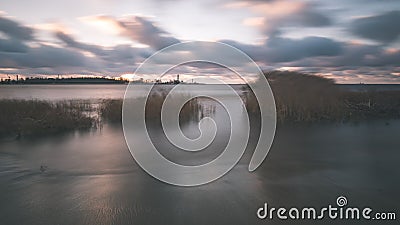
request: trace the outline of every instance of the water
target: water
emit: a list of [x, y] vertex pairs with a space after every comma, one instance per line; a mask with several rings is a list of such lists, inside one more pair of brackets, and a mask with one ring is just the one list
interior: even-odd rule
[[[78, 99], [123, 99], [127, 85], [97, 84], [99, 85], [0, 85], [0, 99], [30, 99], [53, 100]], [[218, 91], [220, 85], [184, 85], [188, 90], [195, 86], [200, 90], [205, 88], [204, 91], [211, 90]], [[146, 85], [135, 85], [136, 92], [138, 96], [145, 90]], [[169, 85], [157, 85], [156, 88], [163, 89], [168, 89], [174, 86]], [[233, 85], [233, 89], [239, 90], [243, 87], [240, 85]]]
[[30, 99], [53, 100], [76, 99], [116, 99], [123, 98], [126, 87], [126, 85], [0, 85], [0, 98], [13, 99]]
[[386, 91], [400, 91], [400, 85], [398, 84], [339, 84], [338, 86], [342, 88], [342, 89], [346, 91], [357, 92], [367, 92]]
[[[162, 183], [145, 173], [132, 158], [125, 143], [121, 127], [116, 125], [106, 124], [101, 129], [17, 140], [0, 140], [0, 224], [170, 224], [282, 224], [279, 220], [259, 220], [256, 216], [256, 210], [266, 202], [272, 206], [298, 207], [335, 205], [337, 196], [343, 195], [347, 197], [350, 205], [363, 207], [369, 206], [378, 211], [395, 211], [399, 215], [398, 202], [400, 183], [398, 178], [400, 174], [397, 164], [400, 159], [398, 148], [400, 141], [398, 137], [400, 129], [400, 121], [374, 121], [357, 124], [346, 124], [286, 125], [278, 127], [277, 133], [272, 149], [261, 167], [251, 174], [247, 170], [257, 134], [257, 120], [252, 120], [253, 127], [249, 146], [243, 158], [235, 168], [222, 178], [209, 184], [191, 188], [178, 187]], [[64, 90], [58, 86], [43, 87], [52, 90], [44, 99], [83, 98], [76, 93], [86, 93], [85, 97], [92, 96], [106, 96], [116, 98], [124, 91], [121, 85], [98, 85], [82, 90], [74, 85]], [[218, 147], [224, 145], [224, 138], [228, 129], [223, 128], [221, 137], [214, 147], [196, 158], [201, 161], [215, 157], [218, 153]], [[178, 156], [169, 146], [164, 149], [164, 154], [175, 157], [180, 163], [194, 164], [188, 154]], [[207, 101], [208, 106], [215, 104], [210, 116], [216, 119], [217, 123], [225, 123], [222, 108], [217, 104]], [[292, 221], [292, 224], [347, 224], [352, 221], [304, 221]], [[151, 135], [159, 146], [168, 146], [159, 129], [153, 128]], [[197, 123], [193, 121], [185, 124], [184, 129], [188, 133], [196, 131]], [[71, 96], [62, 96], [65, 91], [73, 89]], [[104, 90], [106, 94], [97, 94], [93, 89]], [[40, 171], [41, 164], [48, 166], [45, 172]], [[27, 93], [13, 90], [19, 97]], [[35, 85], [35, 93], [28, 96], [39, 96]], [[366, 221], [353, 221], [357, 225]]]

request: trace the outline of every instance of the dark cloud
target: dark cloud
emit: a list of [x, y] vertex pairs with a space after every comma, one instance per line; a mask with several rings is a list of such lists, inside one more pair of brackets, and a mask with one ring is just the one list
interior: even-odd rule
[[180, 41], [174, 37], [170, 36], [170, 34], [165, 31], [154, 25], [154, 23], [142, 17], [136, 17], [136, 20], [140, 23], [141, 27], [140, 32], [140, 36], [143, 43], [147, 43], [151, 46], [157, 48], [155, 49], [160, 49], [170, 45], [172, 44], [179, 43]]
[[290, 63], [291, 66], [300, 67], [315, 67], [317, 66], [321, 68], [335, 68], [339, 70], [356, 69], [364, 67], [375, 68], [376, 71], [380, 68], [391, 67], [400, 67], [400, 50], [395, 51], [391, 52], [384, 49], [379, 45], [361, 45], [349, 44], [343, 43], [343, 49], [342, 54], [335, 56], [325, 57], [305, 58], [301, 60], [294, 62]]
[[267, 40], [267, 42], [263, 45], [250, 45], [242, 44], [237, 42], [226, 40], [222, 41], [225, 43], [230, 44], [250, 55], [254, 60], [263, 62], [268, 63], [287, 62], [294, 61], [309, 57], [328, 56], [332, 56], [339, 55], [342, 51], [342, 44], [333, 40], [327, 38], [321, 37], [310, 36], [302, 39], [294, 39], [278, 37], [273, 37]]
[[[118, 45], [111, 47], [104, 47], [99, 45], [89, 44], [78, 41], [73, 37], [68, 34], [59, 31], [55, 33], [55, 37], [62, 42], [63, 47], [58, 47], [37, 43], [32, 47], [24, 43], [25, 41], [18, 39], [0, 39], [0, 73], [2, 68], [17, 68], [13, 73], [38, 74], [96, 74], [119, 75], [124, 72], [133, 72], [138, 61], [142, 61], [154, 52], [147, 48], [134, 48], [129, 45]], [[92, 55], [86, 55], [88, 51]], [[10, 23], [16, 25], [18, 23]]]
[[77, 41], [72, 37], [64, 32], [59, 31], [55, 33], [55, 36], [62, 41], [69, 47], [75, 48], [90, 52], [96, 55], [104, 55], [105, 53], [103, 49], [100, 46], [82, 43]]
[[400, 18], [400, 11], [392, 11], [379, 15], [361, 18], [354, 20], [350, 26], [350, 30], [352, 33], [365, 38], [381, 42], [392, 42], [396, 40], [400, 35], [400, 28], [399, 24]]
[[45, 45], [41, 45], [40, 47], [30, 48], [24, 53], [20, 54], [11, 53], [7, 52], [0, 52], [0, 63], [2, 67], [17, 68], [37, 68], [41, 67], [62, 68], [82, 66], [86, 65], [85, 64], [85, 57], [81, 54], [67, 49], [54, 47]]
[[326, 38], [318, 37], [307, 37], [303, 39], [274, 38], [267, 41], [265, 45], [252, 45], [244, 44], [228, 40], [222, 41], [240, 49], [246, 53], [264, 69], [269, 70], [278, 69], [282, 67], [295, 67], [297, 70], [308, 73], [327, 74], [332, 77], [344, 81], [343, 79], [350, 79], [350, 82], [359, 82], [363, 79], [369, 79], [373, 82], [381, 82], [385, 81], [390, 82], [400, 82], [400, 76], [392, 74], [400, 70], [400, 50], [387, 50], [381, 45], [351, 44], [343, 42], [338, 42]]
[[22, 25], [19, 23], [13, 20], [7, 18], [0, 15], [0, 31], [7, 35], [10, 38], [14, 38], [22, 40], [32, 40], [33, 38], [33, 33], [34, 35], [33, 29], [30, 28]]
[[312, 7], [311, 6], [307, 6], [296, 15], [293, 16], [291, 20], [292, 20], [291, 23], [296, 24], [302, 25], [308, 27], [320, 27], [329, 26], [333, 24], [331, 18], [318, 11]]
[[65, 43], [66, 47], [73, 48], [79, 50], [90, 52], [96, 56], [100, 60], [101, 60], [105, 67], [110, 68], [117, 68], [122, 66], [120, 65], [131, 65], [131, 66], [135, 63], [135, 59], [139, 58], [141, 60], [148, 57], [153, 53], [150, 49], [146, 48], [134, 48], [127, 44], [123, 45], [118, 45], [111, 47], [105, 48], [101, 46], [97, 45], [83, 43], [78, 41], [74, 38], [68, 34], [59, 31], [54, 34], [60, 40]]
[[267, 48], [266, 54], [268, 54], [270, 61], [275, 62], [284, 62], [293, 61], [308, 57], [325, 56], [334, 56], [340, 54], [342, 50], [342, 47], [340, 43], [335, 41], [328, 38], [322, 37], [311, 36], [300, 39], [291, 39], [287, 38], [275, 37], [269, 39], [266, 44]]
[[0, 52], [9, 52], [22, 53], [27, 51], [28, 49], [27, 45], [19, 40], [15, 39], [4, 39], [0, 38]]
[[[24, 26], [17, 22], [8, 18], [0, 16], [0, 33], [3, 33], [5, 37], [0, 38], [0, 55], [10, 54], [23, 53], [27, 52], [29, 49], [25, 42], [28, 41], [32, 41], [33, 39], [34, 30], [28, 27]], [[7, 64], [12, 62], [10, 60], [4, 59], [3, 62], [7, 60]]]
[[345, 51], [343, 55], [334, 58], [327, 63], [331, 66], [358, 66], [362, 67], [363, 66], [373, 67], [396, 66], [400, 66], [400, 51], [392, 52], [388, 52], [384, 50], [381, 46], [375, 45], [354, 45], [348, 44]]

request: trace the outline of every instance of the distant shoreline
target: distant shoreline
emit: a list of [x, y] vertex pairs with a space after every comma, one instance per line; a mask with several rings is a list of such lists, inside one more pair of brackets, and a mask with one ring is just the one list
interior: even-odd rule
[[[22, 82], [12, 83], [0, 82], [0, 85], [37, 85], [35, 84], [42, 85], [65, 85], [86, 84], [90, 85], [105, 84], [121, 84], [126, 85], [130, 83], [134, 84], [143, 85], [177, 85], [175, 84], [153, 83], [130, 82], [31, 82], [33, 83], [27, 82]], [[400, 83], [391, 84], [385, 83], [376, 83], [370, 84], [372, 83], [364, 84], [355, 83], [349, 84], [338, 83], [334, 85], [341, 86], [400, 86]], [[189, 85], [222, 85], [220, 84], [216, 84], [194, 83], [183, 83], [183, 82], [180, 84]], [[247, 85], [245, 84], [232, 84], [226, 83], [229, 85]]]
[[[158, 83], [152, 82], [132, 81], [115, 79], [105, 78], [65, 78], [57, 79], [51, 78], [41, 79], [35, 78], [33, 79], [9, 80], [4, 80], [0, 81], [0, 86], [3, 85], [79, 85], [83, 84], [88, 85], [95, 85], [102, 84], [100, 85], [118, 84], [125, 85], [129, 84], [146, 85], [177, 85], [177, 83]], [[335, 83], [334, 85], [346, 87], [346, 86], [351, 87], [365, 87], [384, 86], [388, 87], [389, 86], [393, 86], [400, 87], [400, 83], [388, 84], [390, 83]], [[180, 84], [189, 85], [222, 85], [220, 84], [216, 84], [194, 83], [190, 83], [180, 82]], [[228, 84], [229, 85], [247, 85], [245, 84]]]
[[[158, 83], [144, 82], [136, 81], [130, 82], [126, 80], [117, 80], [106, 78], [64, 78], [60, 79], [34, 79], [16, 80], [4, 81], [0, 82], [0, 86], [16, 86], [30, 86], [41, 85], [58, 86], [67, 85], [65, 86], [74, 85], [126, 85], [144, 85], [167, 86], [173, 86], [178, 85], [173, 83]], [[400, 84], [367, 84], [361, 83], [349, 84], [337, 83], [333, 85], [339, 87], [342, 91], [349, 92], [371, 92], [394, 91], [400, 91]], [[222, 85], [220, 84], [189, 83], [181, 82], [180, 85]], [[226, 84], [232, 86], [246, 86], [246, 84]]]
[[25, 79], [13, 79], [15, 80], [7, 79], [3, 79], [1, 80], [0, 85], [22, 85], [29, 84], [27, 85], [36, 84], [44, 84], [48, 85], [57, 84], [126, 84], [130, 82], [127, 80], [120, 79], [100, 78], [27, 78]]

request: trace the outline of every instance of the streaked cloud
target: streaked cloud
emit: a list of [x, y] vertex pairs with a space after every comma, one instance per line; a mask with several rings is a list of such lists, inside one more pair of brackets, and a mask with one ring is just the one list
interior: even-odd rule
[[0, 15], [0, 31], [4, 33], [8, 38], [23, 40], [31, 40], [35, 37], [33, 35], [34, 33], [32, 29], [26, 26], [25, 26], [18, 22], [13, 19]]
[[167, 32], [159, 27], [153, 22], [149, 19], [144, 17], [138, 16], [131, 16], [127, 18], [119, 19], [110, 16], [102, 15], [95, 18], [97, 20], [109, 24], [122, 35], [132, 39], [134, 41], [147, 45], [153, 49], [158, 50], [173, 44], [181, 42], [172, 36]]
[[262, 1], [258, 0], [256, 1], [244, 1], [225, 5], [229, 8], [248, 8], [262, 17], [256, 17], [257, 21], [253, 18], [249, 18], [245, 19], [246, 25], [252, 25], [256, 22], [261, 25], [262, 31], [268, 35], [274, 35], [279, 34], [282, 27], [322, 27], [331, 25], [333, 23], [329, 17], [317, 11], [315, 4], [305, 2], [289, 0], [273, 1]]
[[377, 41], [384, 43], [392, 42], [398, 39], [400, 35], [400, 28], [399, 24], [400, 18], [400, 11], [391, 11], [382, 14], [371, 16], [364, 17], [360, 18], [354, 20], [349, 28], [352, 33], [361, 37]]

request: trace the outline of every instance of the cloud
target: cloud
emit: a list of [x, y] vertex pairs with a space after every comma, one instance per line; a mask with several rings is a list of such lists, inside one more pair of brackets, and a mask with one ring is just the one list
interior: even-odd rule
[[26, 26], [24, 26], [17, 22], [13, 20], [7, 18], [0, 15], [0, 31], [7, 35], [10, 38], [14, 38], [22, 40], [32, 40], [34, 37], [33, 38], [34, 30]]
[[73, 48], [79, 50], [86, 51], [91, 53], [100, 60], [102, 60], [106, 63], [108, 67], [117, 67], [116, 64], [119, 65], [123, 64], [132, 65], [135, 63], [135, 59], [140, 58], [141, 60], [148, 57], [154, 52], [147, 48], [134, 48], [127, 44], [121, 45], [117, 45], [112, 47], [104, 48], [103, 46], [84, 43], [78, 41], [70, 35], [59, 31], [54, 34], [57, 38], [65, 43], [66, 47]]
[[334, 71], [349, 70], [358, 71], [358, 73], [364, 73], [363, 68], [368, 68], [369, 71], [373, 70], [374, 74], [382, 73], [383, 70], [387, 73], [393, 72], [393, 68], [400, 67], [398, 59], [400, 58], [400, 50], [392, 51], [387, 51], [379, 45], [371, 45], [355, 44], [343, 43], [342, 53], [336, 56], [307, 58], [294, 62], [289, 62], [289, 66], [309, 68], [317, 68], [322, 71], [336, 70]]
[[293, 17], [289, 19], [290, 23], [294, 24], [295, 25], [297, 24], [309, 27], [323, 27], [332, 25], [332, 19], [327, 16], [317, 11], [312, 5], [308, 4], [309, 5], [304, 5], [302, 9], [300, 10], [298, 14], [293, 15]]
[[176, 38], [172, 37], [169, 33], [157, 26], [155, 23], [144, 17], [139, 16], [135, 16], [119, 20], [113, 17], [109, 16], [101, 15], [103, 16], [96, 16], [97, 20], [110, 23], [119, 30], [121, 35], [129, 38], [134, 41], [147, 45], [156, 50], [159, 50], [172, 44], [181, 42]]
[[282, 28], [287, 27], [325, 27], [333, 24], [332, 19], [326, 15], [318, 11], [315, 4], [303, 2], [287, 0], [277, 1], [247, 0], [249, 1], [243, 1], [233, 4], [228, 4], [228, 8], [248, 8], [258, 14], [263, 16], [263, 22], [260, 22], [260, 19], [256, 17], [252, 18], [247, 18], [242, 23], [252, 26], [255, 24], [259, 25], [263, 33], [269, 36], [275, 36], [280, 34]]
[[372, 82], [400, 82], [400, 76], [392, 74], [400, 70], [400, 49], [394, 49], [387, 50], [381, 45], [354, 44], [335, 41], [331, 39], [320, 37], [308, 37], [301, 39], [294, 39], [278, 37], [272, 39], [268, 39], [264, 45], [255, 45], [239, 43], [231, 40], [224, 40], [223, 42], [234, 46], [240, 49], [246, 53], [261, 66], [262, 69], [271, 70], [283, 68], [288, 69], [292, 68], [301, 72], [321, 74], [335, 79], [341, 82], [357, 82], [368, 80]]
[[[128, 44], [122, 44], [109, 47], [105, 47], [100, 45], [90, 44], [79, 41], [63, 30], [55, 29], [54, 35], [62, 44], [47, 42], [47, 44], [36, 39], [28, 39], [30, 36], [20, 37], [23, 39], [15, 38], [10, 38], [16, 36], [15, 31], [7, 38], [0, 38], [0, 73], [43, 74], [88, 74], [119, 75], [125, 72], [133, 72], [139, 62], [150, 56], [155, 51], [148, 48], [135, 48]], [[9, 21], [7, 28], [12, 31], [16, 30], [20, 27], [25, 27], [14, 21]], [[32, 28], [29, 28], [32, 34], [36, 31]]]
[[58, 48], [51, 46], [46, 45], [42, 45], [34, 48], [29, 48], [25, 53], [21, 54], [17, 54], [6, 52], [0, 52], [0, 63], [2, 67], [15, 68], [37, 68], [41, 67], [62, 68], [84, 66], [86, 61], [83, 55], [73, 51], [66, 49], [62, 48]]
[[293, 61], [308, 57], [325, 56], [334, 56], [340, 54], [342, 50], [342, 47], [340, 43], [328, 38], [322, 37], [313, 36], [309, 36], [301, 39], [291, 39], [287, 38], [275, 37], [269, 39], [266, 44], [267, 48], [266, 54], [270, 55], [269, 57], [272, 62], [284, 62]]
[[267, 40], [264, 45], [249, 45], [243, 44], [230, 40], [224, 40], [223, 42], [234, 46], [248, 54], [256, 61], [260, 61], [264, 63], [268, 63], [289, 62], [299, 60], [305, 58], [311, 57], [326, 56], [334, 56], [339, 55], [342, 51], [342, 44], [333, 40], [323, 37], [312, 36], [301, 39], [294, 39], [278, 37], [273, 37]]
[[0, 38], [0, 52], [7, 52], [22, 53], [27, 51], [28, 49], [27, 45], [20, 41], [21, 40], [13, 39], [4, 39]]
[[84, 56], [77, 52], [62, 48], [58, 48], [53, 46], [36, 43], [36, 47], [31, 47], [26, 44], [26, 42], [35, 42], [34, 36], [35, 30], [10, 19], [4, 17], [0, 17], [0, 31], [5, 34], [6, 38], [0, 38], [0, 64], [2, 68], [15, 68], [22, 69], [26, 68], [30, 69], [35, 68], [63, 68], [84, 66], [86, 60]]
[[70, 35], [60, 31], [57, 31], [55, 34], [56, 37], [62, 41], [69, 47], [75, 48], [90, 52], [96, 55], [104, 55], [105, 53], [103, 49], [100, 46], [82, 43], [77, 41], [71, 36]]
[[[0, 31], [6, 35], [0, 36], [0, 73], [41, 74], [88, 74], [118, 76], [128, 72], [132, 73], [138, 65], [157, 50], [180, 41], [148, 18], [139, 16], [119, 18], [108, 16], [97, 16], [90, 19], [95, 21], [104, 22], [110, 26], [111, 35], [118, 35], [132, 39], [132, 44], [125, 44], [110, 46], [104, 46], [83, 42], [71, 35], [64, 29], [52, 29], [57, 40], [53, 42], [47, 40], [45, 45], [39, 38], [34, 38], [34, 33], [41, 34], [34, 29], [7, 18], [0, 21]], [[248, 25], [269, 27], [264, 34], [268, 35], [263, 43], [257, 44], [247, 44], [233, 40], [220, 41], [232, 45], [245, 52], [261, 66], [270, 70], [280, 68], [295, 68], [304, 72], [311, 72], [325, 74], [342, 80], [346, 78], [356, 80], [361, 76], [367, 77], [375, 76], [381, 80], [385, 78], [399, 81], [400, 67], [399, 61], [400, 55], [400, 50], [394, 47], [388, 49], [382, 44], [357, 44], [319, 36], [308, 36], [301, 38], [292, 38], [284, 35], [285, 27], [293, 26], [297, 27], [310, 26], [314, 27], [329, 26], [332, 22], [329, 18], [318, 12], [314, 5], [307, 4], [287, 5], [280, 2], [276, 9], [288, 7], [284, 11], [265, 13], [261, 16], [257, 15], [252, 19], [247, 21]], [[191, 74], [200, 75], [194, 70], [203, 71], [209, 74], [221, 74], [219, 68], [214, 65], [207, 65], [195, 63], [180, 69], [189, 69]], [[195, 54], [200, 57], [204, 57], [213, 50], [205, 45], [195, 51], [182, 51], [179, 57], [187, 58], [187, 54]], [[169, 63], [171, 58], [169, 54], [164, 56], [157, 66]], [[379, 38], [373, 40], [395, 40], [398, 34], [385, 34], [391, 37]], [[220, 51], [213, 57], [230, 58], [229, 54]], [[263, 2], [252, 0], [253, 4], [271, 4], [276, 1]], [[248, 66], [232, 60], [232, 64], [242, 68]], [[137, 42], [149, 46], [145, 48], [135, 47]], [[356, 19], [352, 25], [359, 23], [355, 22], [366, 18]], [[380, 27], [381, 32], [386, 32], [384, 27]], [[260, 17], [270, 19], [262, 21]], [[375, 18], [380, 16], [367, 17]], [[290, 2], [286, 0], [281, 2]]]
[[17, 53], [22, 53], [28, 51], [28, 46], [24, 43], [27, 41], [31, 41], [34, 37], [33, 38], [34, 30], [26, 26], [21, 25], [20, 23], [0, 15], [0, 33], [4, 34], [4, 38], [0, 36], [0, 52]]
[[335, 57], [328, 62], [328, 65], [333, 66], [350, 66], [355, 67], [359, 66], [362, 67], [364, 66], [373, 67], [400, 66], [400, 61], [399, 63], [400, 56], [400, 52], [399, 50], [392, 52], [385, 51], [381, 46], [377, 45], [357, 45], [347, 44], [345, 48], [344, 54], [339, 57]]
[[400, 28], [399, 24], [400, 18], [400, 11], [390, 11], [392, 12], [387, 12], [383, 14], [372, 16], [356, 19], [352, 22], [350, 26], [350, 30], [352, 33], [361, 37], [377, 41], [384, 43], [387, 42], [392, 42], [396, 40], [400, 35]]

